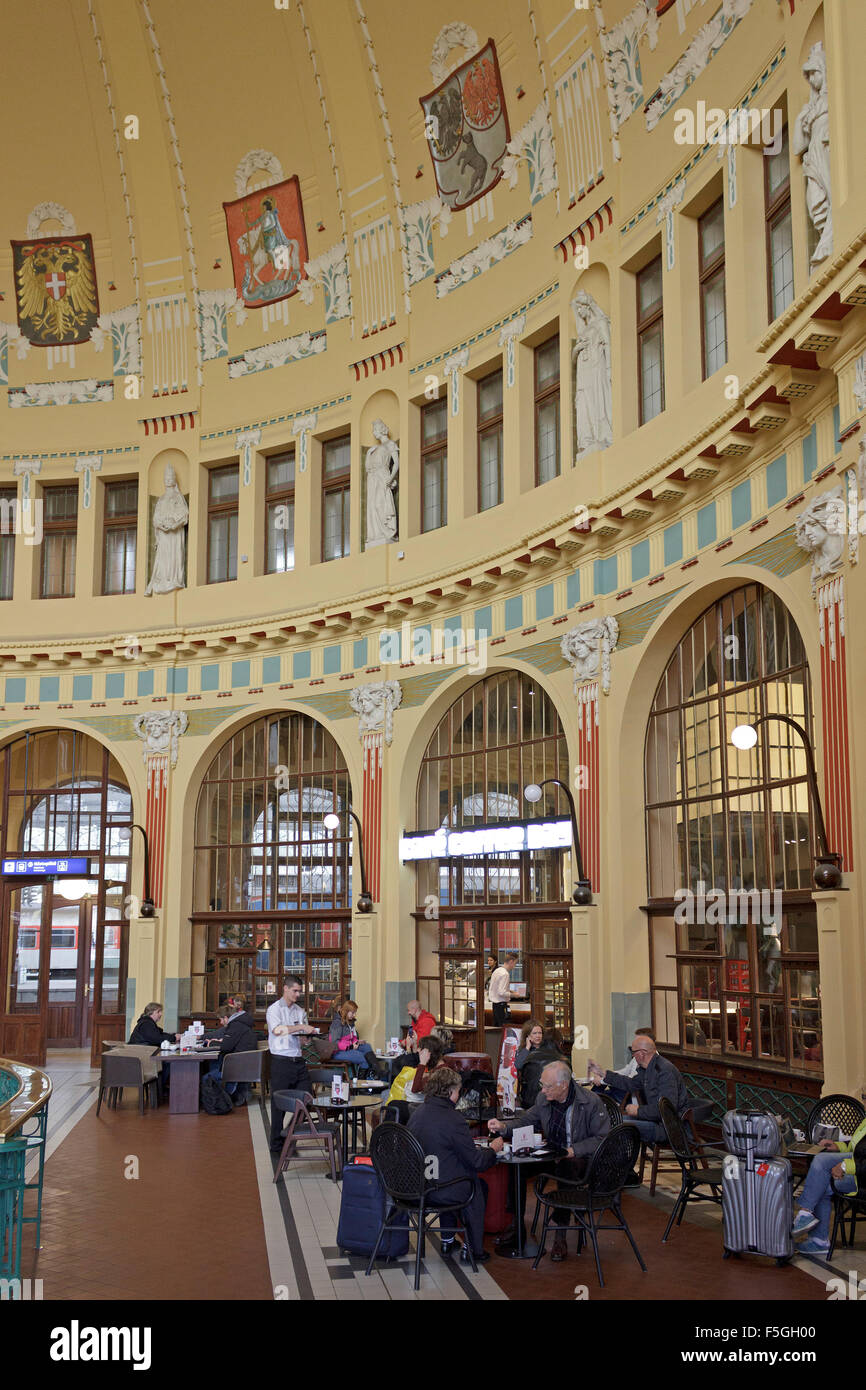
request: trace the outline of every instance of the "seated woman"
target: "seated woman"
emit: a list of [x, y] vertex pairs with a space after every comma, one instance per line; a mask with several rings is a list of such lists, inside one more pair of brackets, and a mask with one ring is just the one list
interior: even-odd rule
[[445, 1056], [454, 1051], [454, 1038], [453, 1031], [445, 1025], [437, 1023], [430, 1031], [429, 1036], [439, 1039], [443, 1045]]
[[541, 1023], [531, 1019], [524, 1025], [515, 1061], [518, 1077], [518, 1099], [522, 1108], [529, 1109], [534, 1105], [541, 1088], [541, 1072], [550, 1062], [563, 1060], [563, 1054], [558, 1045], [556, 1029], [545, 1031]]
[[416, 1069], [411, 1088], [411, 1092], [416, 1096], [423, 1095], [425, 1075], [443, 1065], [445, 1053], [444, 1045], [437, 1036], [431, 1035], [419, 1040], [419, 1065]]
[[180, 1040], [182, 1034], [163, 1031], [158, 1025], [163, 1013], [163, 1006], [158, 1002], [153, 1002], [146, 1005], [142, 1014], [137, 1021], [129, 1040], [129, 1045], [142, 1045], [160, 1047], [163, 1041], [173, 1043]]
[[374, 1050], [370, 1044], [360, 1040], [355, 1027], [358, 1005], [350, 999], [342, 1005], [335, 1014], [330, 1025], [329, 1034], [330, 1041], [336, 1045], [335, 1059], [349, 1062], [361, 1068], [359, 1075], [363, 1077], [379, 1079], [381, 1075]]
[[800, 1195], [800, 1205], [792, 1226], [792, 1233], [796, 1236], [811, 1232], [808, 1238], [799, 1245], [798, 1252], [826, 1257], [829, 1250], [829, 1223], [833, 1194], [852, 1195], [859, 1190], [866, 1190], [866, 1120], [863, 1120], [848, 1142], [821, 1141], [822, 1152], [814, 1155]]

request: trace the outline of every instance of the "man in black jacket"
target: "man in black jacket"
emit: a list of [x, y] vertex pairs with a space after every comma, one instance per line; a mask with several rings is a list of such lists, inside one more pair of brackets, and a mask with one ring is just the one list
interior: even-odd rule
[[[666, 1133], [662, 1124], [658, 1102], [663, 1095], [673, 1104], [680, 1116], [689, 1106], [689, 1100], [682, 1076], [673, 1064], [659, 1055], [654, 1040], [649, 1036], [641, 1035], [634, 1038], [630, 1050], [638, 1066], [633, 1085], [641, 1091], [643, 1099], [640, 1104], [631, 1103], [625, 1107], [626, 1122], [634, 1125], [643, 1140], [649, 1143], [666, 1140]], [[622, 1084], [620, 1073], [608, 1071], [601, 1073], [601, 1069], [591, 1064], [590, 1072], [612, 1087]]]
[[[253, 1018], [247, 1011], [237, 1009], [233, 1003], [227, 1003], [218, 1010], [222, 1032], [219, 1041], [219, 1058], [210, 1065], [209, 1074], [221, 1079], [224, 1058], [231, 1053], [257, 1050], [258, 1042], [253, 1026]], [[231, 1082], [225, 1084], [225, 1088], [236, 1106], [245, 1105], [249, 1092], [249, 1082]]]
[[147, 1004], [142, 1014], [139, 1018], [129, 1040], [129, 1045], [150, 1046], [160, 1048], [164, 1040], [173, 1043], [180, 1040], [181, 1034], [166, 1032], [158, 1026], [163, 1013], [163, 1006], [157, 1002], [152, 1002]]
[[[504, 1141], [495, 1138], [487, 1148], [476, 1147], [465, 1120], [455, 1108], [460, 1095], [461, 1079], [457, 1070], [440, 1066], [425, 1078], [425, 1100], [412, 1114], [408, 1127], [423, 1146], [428, 1169], [433, 1168], [436, 1182], [444, 1183], [464, 1177], [467, 1181], [446, 1188], [437, 1202], [435, 1194], [430, 1205], [444, 1205], [459, 1201], [465, 1196], [467, 1203], [463, 1213], [468, 1242], [477, 1262], [486, 1262], [491, 1257], [483, 1249], [484, 1214], [487, 1192], [485, 1185], [478, 1183], [473, 1194], [470, 1183], [474, 1174], [494, 1166]], [[445, 1220], [442, 1226], [442, 1254], [448, 1256], [455, 1250], [454, 1227]], [[461, 1257], [468, 1264], [468, 1252], [464, 1250]]]

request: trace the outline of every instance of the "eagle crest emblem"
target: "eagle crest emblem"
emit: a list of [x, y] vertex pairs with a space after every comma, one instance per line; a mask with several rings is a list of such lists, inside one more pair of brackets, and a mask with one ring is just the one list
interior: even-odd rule
[[489, 192], [502, 178], [501, 165], [510, 135], [509, 125], [495, 44], [490, 38], [481, 50], [454, 70], [432, 93], [420, 98], [425, 120], [425, 132], [433, 163], [440, 198], [454, 210], [467, 207]]
[[66, 346], [86, 342], [97, 323], [99, 312], [91, 235], [73, 235], [12, 242], [19, 331], [35, 346]]

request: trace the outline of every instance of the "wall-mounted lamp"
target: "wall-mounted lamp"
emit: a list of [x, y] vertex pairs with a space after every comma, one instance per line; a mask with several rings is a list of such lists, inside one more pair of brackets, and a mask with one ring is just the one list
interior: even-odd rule
[[[351, 807], [347, 807], [346, 812], [354, 820], [357, 831], [359, 865], [361, 882], [361, 892], [354, 903], [358, 912], [366, 914], [373, 911], [373, 900], [368, 890], [364, 852], [363, 833], [361, 821]], [[324, 824], [327, 829], [335, 833], [340, 827], [340, 816], [335, 812], [330, 812], [324, 816]]]
[[556, 778], [547, 778], [540, 784], [528, 784], [524, 789], [524, 798], [534, 804], [542, 799], [542, 789], [545, 785], [552, 784], [558, 786], [564, 793], [569, 805], [572, 828], [572, 835], [578, 874], [578, 880], [574, 887], [573, 900], [576, 905], [590, 905], [592, 901], [592, 890], [590, 880], [585, 876], [574, 799], [571, 791], [567, 784]]

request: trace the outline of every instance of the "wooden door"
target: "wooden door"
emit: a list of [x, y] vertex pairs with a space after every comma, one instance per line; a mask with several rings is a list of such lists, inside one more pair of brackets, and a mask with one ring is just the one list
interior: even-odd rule
[[47, 991], [49, 936], [44, 926], [51, 886], [45, 883], [14, 884], [5, 882], [0, 903], [2, 914], [0, 944], [0, 1055], [37, 1066], [45, 1062], [45, 1002]]

